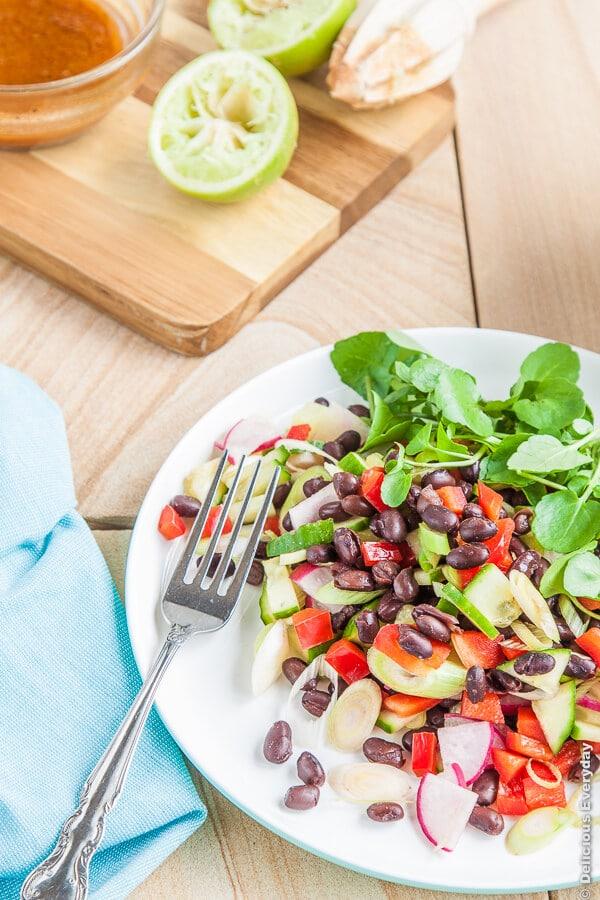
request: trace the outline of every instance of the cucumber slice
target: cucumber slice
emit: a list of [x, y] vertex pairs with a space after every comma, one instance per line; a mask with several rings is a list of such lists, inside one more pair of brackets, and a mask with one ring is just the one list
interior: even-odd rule
[[290, 577], [287, 568], [274, 563], [264, 562], [265, 577], [259, 603], [260, 614], [263, 623], [268, 624], [278, 619], [288, 618], [301, 608], [295, 586]]
[[411, 717], [402, 717], [389, 710], [382, 709], [377, 720], [376, 725], [389, 734], [394, 734], [409, 726], [411, 729], [420, 728], [426, 724], [426, 712], [419, 713], [415, 716]]
[[499, 636], [499, 632], [492, 622], [467, 598], [467, 596], [451, 584], [447, 584], [442, 589], [441, 595], [443, 600], [447, 600], [457, 609], [462, 613], [481, 631], [492, 640]]
[[422, 522], [419, 526], [419, 539], [422, 550], [428, 553], [436, 555], [439, 557], [447, 555], [450, 551], [450, 547], [447, 534], [434, 531]]
[[319, 588], [316, 592], [315, 599], [320, 603], [330, 606], [359, 605], [363, 605], [380, 597], [386, 591], [382, 588], [374, 591], [366, 592], [360, 592], [340, 589], [336, 587], [333, 581]]
[[297, 639], [296, 629], [291, 625], [288, 629], [288, 636], [290, 651], [290, 656], [299, 658], [309, 664], [314, 661], [317, 657], [325, 653], [334, 642], [335, 638], [329, 641], [311, 648], [307, 650], [301, 647]]
[[367, 651], [367, 659], [370, 670], [375, 677], [384, 684], [396, 691], [416, 696], [435, 699], [444, 699], [455, 696], [461, 693], [464, 687], [466, 678], [466, 669], [448, 658], [438, 669], [433, 670], [425, 676], [415, 676], [408, 673], [392, 659], [376, 648], [372, 647]]
[[413, 604], [407, 603], [402, 606], [398, 612], [395, 619], [395, 624], [405, 624], [409, 625], [414, 626], [414, 619], [412, 614], [414, 609], [417, 608]]
[[338, 465], [341, 470], [359, 476], [366, 470], [366, 465], [360, 455], [354, 452], [350, 452], [339, 461]]
[[524, 675], [516, 673], [514, 669], [514, 660], [507, 661], [498, 666], [499, 669], [512, 675], [528, 685], [541, 690], [548, 696], [556, 696], [559, 690], [560, 682], [561, 678], [570, 658], [571, 651], [565, 648], [544, 650], [544, 653], [551, 655], [555, 658], [555, 666], [550, 672], [540, 675]]
[[334, 524], [333, 519], [326, 519], [301, 525], [296, 531], [285, 533], [271, 540], [267, 545], [266, 551], [269, 558], [285, 554], [295, 553], [300, 550], [304, 550], [316, 544], [328, 544], [333, 540]]
[[442, 565], [442, 572], [447, 582], [452, 585], [460, 589], [461, 585], [460, 578], [457, 570], [452, 567], [448, 565]]
[[[262, 508], [264, 500], [264, 495], [256, 495], [252, 496], [245, 510], [243, 521], [245, 525], [254, 523]], [[229, 517], [234, 523], [240, 514], [243, 501], [234, 501], [230, 508]], [[275, 510], [272, 503], [268, 512], [268, 516], [275, 515]]]
[[600, 714], [592, 710], [581, 707], [576, 707], [575, 715], [575, 719], [571, 735], [574, 739], [579, 740], [596, 742], [600, 741]]
[[306, 555], [306, 550], [298, 550], [298, 551], [279, 555], [279, 561], [280, 565], [289, 566], [296, 565], [302, 562], [306, 561], [307, 553]]
[[301, 473], [293, 483], [290, 492], [287, 497], [280, 510], [279, 515], [280, 523], [282, 523], [284, 518], [291, 508], [305, 499], [303, 488], [305, 482], [316, 477], [321, 477], [330, 480], [327, 472], [323, 466], [313, 466]]
[[[347, 624], [343, 633], [343, 637], [354, 642], [361, 646], [366, 646], [360, 641], [356, 624], [356, 620], [362, 610], [354, 614]], [[366, 604], [362, 609], [374, 609], [378, 604], [379, 600], [373, 600]]]
[[521, 610], [514, 598], [509, 579], [504, 574], [497, 566], [487, 563], [464, 589], [464, 593], [467, 598], [493, 625], [500, 627], [506, 627], [519, 617]]
[[561, 685], [557, 693], [554, 697], [542, 700], [536, 700], [532, 701], [532, 707], [544, 733], [546, 739], [554, 754], [557, 754], [571, 733], [575, 720], [576, 693], [575, 688], [575, 682], [571, 680]]
[[[195, 498], [202, 502], [206, 499], [215, 474], [220, 461], [218, 457], [201, 464], [190, 472], [184, 480], [183, 487], [185, 495]], [[219, 485], [215, 497], [214, 506], [219, 504], [225, 492], [225, 486], [222, 481]]]
[[370, 522], [369, 518], [365, 517], [356, 517], [339, 523], [334, 523], [334, 530], [341, 528], [347, 528], [356, 532], [362, 532], [368, 529]]

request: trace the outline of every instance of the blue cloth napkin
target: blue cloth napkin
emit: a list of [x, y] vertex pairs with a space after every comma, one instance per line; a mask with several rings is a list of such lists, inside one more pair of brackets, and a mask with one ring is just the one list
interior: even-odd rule
[[[65, 817], [75, 808], [84, 782], [108, 743], [141, 683], [128, 641], [124, 612], [104, 560], [85, 522], [77, 512], [64, 425], [59, 409], [33, 382], [13, 370], [0, 365], [0, 899], [16, 899], [25, 876], [51, 850]], [[204, 821], [206, 815], [181, 756], [156, 713], [152, 712], [135, 756], [121, 799], [107, 820], [106, 835], [90, 869], [90, 894], [103, 900], [121, 900]]]

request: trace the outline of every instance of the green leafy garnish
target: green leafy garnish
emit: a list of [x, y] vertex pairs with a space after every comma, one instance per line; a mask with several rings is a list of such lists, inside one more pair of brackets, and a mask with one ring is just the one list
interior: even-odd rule
[[600, 534], [600, 503], [593, 501], [586, 502], [571, 491], [565, 490], [545, 495], [536, 506], [532, 527], [533, 534], [542, 546], [546, 549], [564, 553], [569, 553], [582, 547]]
[[516, 451], [508, 460], [509, 469], [520, 470], [536, 473], [549, 473], [573, 469], [589, 462], [590, 458], [579, 451], [576, 445], [564, 445], [556, 438], [550, 435], [537, 435], [529, 438], [523, 443], [521, 443]]
[[467, 373], [459, 369], [443, 369], [440, 374], [435, 389], [435, 400], [443, 415], [448, 421], [464, 425], [477, 435], [486, 436], [492, 435], [494, 431], [493, 421], [479, 406], [480, 397], [475, 380]]
[[564, 573], [564, 586], [567, 592], [575, 597], [597, 598], [600, 593], [600, 559], [594, 553], [584, 552], [573, 556], [567, 563]]
[[388, 506], [393, 507], [397, 507], [401, 505], [407, 497], [412, 481], [412, 475], [409, 471], [404, 471], [401, 465], [397, 464], [392, 470], [386, 474], [383, 480], [381, 490], [381, 496], [384, 503]]
[[577, 383], [580, 372], [580, 364], [578, 355], [570, 346], [562, 343], [549, 343], [541, 346], [526, 357], [521, 366], [520, 370], [523, 381], [539, 381], [545, 379], [559, 377]]

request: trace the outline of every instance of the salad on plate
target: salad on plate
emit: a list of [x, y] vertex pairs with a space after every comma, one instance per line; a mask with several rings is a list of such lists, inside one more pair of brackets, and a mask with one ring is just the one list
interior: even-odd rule
[[[266, 486], [278, 466], [280, 483], [248, 581], [255, 591], [264, 628], [257, 634], [250, 682], [253, 693], [263, 693], [281, 678], [291, 683], [287, 704], [274, 724], [265, 723], [264, 759], [282, 765], [297, 751], [297, 781], [283, 799], [289, 810], [306, 811], [318, 805], [324, 784], [342, 799], [365, 807], [368, 817], [380, 823], [402, 820], [407, 804], [414, 804], [419, 828], [432, 846], [451, 852], [469, 825], [491, 836], [505, 834], [508, 850], [519, 855], [543, 848], [565, 828], [582, 824], [578, 806], [583, 786], [596, 777], [600, 764], [600, 434], [579, 385], [579, 357], [565, 343], [545, 343], [525, 358], [506, 399], [484, 400], [471, 374], [445, 364], [399, 333], [365, 332], [336, 343], [330, 358], [342, 381], [357, 393], [357, 402], [348, 407], [321, 396], [294, 411], [284, 430], [260, 415], [240, 420], [214, 447], [229, 454], [218, 497], [196, 551], [202, 558], [241, 459], [249, 477], [260, 457], [259, 484]], [[218, 463], [218, 455], [187, 474], [182, 492], [164, 507], [157, 527], [167, 540], [183, 537], [206, 496]], [[248, 508], [231, 567], [231, 575], [261, 503], [260, 490]], [[344, 762], [325, 770], [317, 754], [324, 744], [344, 755]], [[222, 534], [230, 532], [240, 509], [235, 496]]]

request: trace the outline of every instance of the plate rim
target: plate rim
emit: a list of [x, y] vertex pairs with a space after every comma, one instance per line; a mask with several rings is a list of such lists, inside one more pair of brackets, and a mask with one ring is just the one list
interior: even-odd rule
[[[520, 894], [569, 889], [582, 886], [580, 881], [570, 881], [536, 886], [514, 887], [474, 887], [470, 885], [442, 885], [376, 872], [357, 863], [344, 860], [323, 851], [280, 829], [274, 824], [267, 821], [236, 798], [220, 783], [219, 779], [209, 776], [193, 754], [184, 749], [163, 717], [155, 700], [154, 707], [164, 726], [181, 752], [207, 781], [225, 798], [254, 821], [280, 838], [304, 851], [333, 864], [377, 880], [419, 889], [457, 894], [494, 895]], [[329, 343], [293, 356], [256, 374], [250, 379], [224, 395], [208, 409], [181, 435], [159, 467], [147, 488], [134, 523], [126, 556], [124, 592], [127, 627], [133, 654], [138, 670], [143, 678], [147, 672], [140, 664], [127, 598], [132, 577], [130, 573], [130, 559], [135, 552], [142, 531], [140, 523], [154, 483], [192, 430], [208, 415], [224, 401], [235, 401], [237, 395], [252, 389], [254, 383], [268, 375], [274, 375], [291, 364], [329, 353], [334, 345]], [[398, 331], [416, 339], [432, 332], [472, 335], [483, 332], [490, 335], [522, 337], [538, 342], [555, 342], [555, 339], [533, 334], [505, 329], [483, 328], [476, 326], [424, 326], [415, 328], [379, 329], [387, 332]], [[568, 344], [579, 354], [600, 360], [600, 353], [574, 344]], [[591, 883], [600, 882], [600, 876], [592, 876]]]

